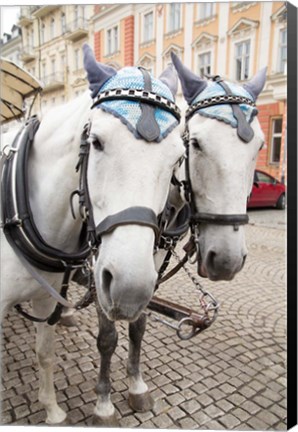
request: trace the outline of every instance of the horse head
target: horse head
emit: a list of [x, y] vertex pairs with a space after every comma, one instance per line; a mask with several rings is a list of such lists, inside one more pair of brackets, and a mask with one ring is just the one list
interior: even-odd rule
[[84, 63], [94, 104], [90, 114], [88, 137], [90, 148], [87, 175], [88, 189], [96, 231], [100, 238], [100, 246], [94, 269], [98, 298], [102, 308], [110, 320], [122, 319], [135, 320], [146, 306], [152, 297], [157, 277], [153, 258], [156, 233], [156, 218], [163, 210], [169, 189], [173, 168], [184, 152], [184, 147], [177, 128], [178, 122], [177, 117], [169, 107], [175, 106], [174, 101], [178, 78], [174, 68], [168, 67], [158, 79], [152, 77], [148, 72], [136, 67], [126, 67], [118, 71], [110, 67], [97, 62], [89, 45], [84, 45]]
[[199, 230], [198, 274], [213, 280], [231, 280], [243, 267], [247, 253], [243, 224], [248, 222], [246, 214], [247, 199], [251, 192], [257, 156], [264, 142], [264, 137], [256, 113], [255, 102], [265, 83], [266, 69], [262, 70], [250, 81], [242, 86], [238, 84], [227, 82], [216, 76], [211, 80], [202, 79], [183, 65], [176, 55], [171, 56], [181, 82], [183, 94], [189, 106], [186, 112], [186, 138], [188, 154], [188, 182], [190, 187], [193, 216], [193, 223]]

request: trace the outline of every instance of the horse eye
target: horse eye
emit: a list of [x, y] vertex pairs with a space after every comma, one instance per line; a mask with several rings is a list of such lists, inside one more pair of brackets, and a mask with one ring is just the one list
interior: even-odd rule
[[96, 137], [92, 137], [91, 140], [91, 142], [95, 150], [102, 151], [104, 150], [104, 146], [102, 142]]
[[200, 145], [200, 142], [195, 138], [191, 138], [190, 142], [193, 147], [197, 150], [202, 151], [202, 149]]

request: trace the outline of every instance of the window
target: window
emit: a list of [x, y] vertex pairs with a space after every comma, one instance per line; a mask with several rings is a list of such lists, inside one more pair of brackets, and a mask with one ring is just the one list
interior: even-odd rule
[[255, 172], [255, 181], [263, 183], [271, 184], [275, 182], [274, 178], [270, 177], [271, 176], [264, 174], [266, 173], [259, 172]]
[[214, 12], [214, 3], [213, 3], [205, 2], [207, 3], [200, 4], [199, 13], [199, 20], [207, 19], [208, 18], [213, 16]]
[[79, 49], [76, 49], [74, 52], [74, 56], [75, 70], [78, 70], [79, 68], [79, 56], [80, 52]]
[[287, 28], [280, 30], [279, 37], [279, 53], [278, 68], [278, 72], [285, 72], [286, 65], [287, 63]]
[[211, 72], [211, 52], [207, 52], [198, 55], [198, 74], [202, 77], [203, 77], [207, 74], [210, 74]]
[[56, 62], [54, 58], [52, 59], [51, 60], [51, 74], [54, 75], [55, 75], [56, 69]]
[[65, 54], [61, 54], [61, 55], [60, 59], [61, 69], [64, 74], [65, 64]]
[[118, 26], [116, 26], [112, 28], [107, 30], [107, 55], [111, 55], [112, 54], [118, 50]]
[[45, 44], [45, 24], [43, 23], [41, 23], [40, 33], [40, 37], [42, 45], [44, 42]]
[[66, 30], [66, 20], [65, 13], [62, 13], [60, 19], [61, 29], [61, 33], [64, 34]]
[[172, 32], [180, 29], [181, 13], [181, 5], [176, 3], [172, 3], [169, 7], [170, 7], [169, 16], [169, 31]]
[[153, 39], [153, 12], [150, 12], [144, 15], [144, 39], [143, 37], [144, 42], [149, 41]]
[[51, 19], [50, 28], [50, 36], [52, 40], [55, 36], [55, 19], [53, 18]]
[[239, 80], [244, 80], [248, 78], [249, 74], [250, 49], [250, 40], [246, 41], [244, 41], [236, 44], [235, 47], [236, 72], [236, 79]]
[[46, 75], [46, 63], [42, 63], [42, 78], [45, 79]]
[[79, 18], [79, 10], [77, 4], [74, 8], [74, 19], [75, 23], [77, 23]]
[[270, 163], [279, 163], [280, 161], [281, 148], [282, 136], [282, 118], [275, 118], [277, 119], [272, 119], [272, 129], [271, 144]]

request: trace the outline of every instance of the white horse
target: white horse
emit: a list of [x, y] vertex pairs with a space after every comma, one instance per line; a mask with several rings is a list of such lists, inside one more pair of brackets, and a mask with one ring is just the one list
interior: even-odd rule
[[[177, 118], [167, 108], [174, 105], [173, 100], [177, 85], [177, 74], [169, 67], [158, 80], [137, 68], [125, 68], [118, 72], [111, 68], [96, 62], [91, 47], [84, 45], [84, 63], [93, 99], [97, 100], [92, 111], [90, 96], [86, 94], [67, 104], [52, 110], [43, 118], [35, 137], [29, 160], [28, 178], [29, 200], [36, 227], [46, 243], [59, 250], [69, 254], [79, 248], [82, 226], [81, 218], [74, 220], [70, 212], [69, 197], [78, 187], [81, 177], [75, 172], [83, 128], [89, 120], [89, 127], [85, 129], [90, 147], [86, 168], [81, 174], [85, 188], [84, 200], [81, 210], [91, 222], [92, 239], [100, 243], [100, 253], [94, 256], [94, 274], [97, 294], [100, 325], [98, 344], [102, 359], [95, 416], [108, 421], [114, 416], [114, 408], [110, 401], [109, 364], [117, 342], [113, 321], [120, 319], [129, 320], [131, 341], [128, 368], [131, 383], [129, 391], [133, 403], [138, 407], [151, 406], [151, 401], [147, 393], [147, 386], [143, 383], [135, 354], [143, 334], [141, 326], [135, 324], [144, 322], [141, 313], [152, 297], [157, 277], [153, 254], [156, 234], [156, 216], [162, 212], [167, 198], [173, 168], [184, 152], [184, 147], [177, 128]], [[1, 240], [1, 318], [14, 305], [31, 300], [34, 317], [46, 319], [53, 311], [57, 302], [32, 275], [28, 266], [21, 265], [19, 258], [4, 236]], [[37, 332], [36, 349], [40, 374], [39, 401], [45, 406], [48, 425], [64, 422], [66, 414], [57, 404], [53, 382], [54, 328], [46, 323], [36, 323]], [[61, 284], [60, 273], [35, 270], [42, 278], [59, 292]], [[152, 105], [152, 95], [151, 90], [158, 95], [158, 105]], [[85, 160], [86, 145], [81, 151], [81, 167]], [[124, 100], [117, 97], [123, 89], [127, 92]], [[127, 100], [132, 94], [140, 99]], [[79, 213], [79, 206], [75, 205], [75, 213]], [[16, 218], [12, 218], [7, 224], [14, 223]], [[148, 92], [151, 100], [148, 105]]]
[[[243, 267], [247, 253], [245, 238], [244, 225], [248, 220], [246, 213], [247, 200], [251, 192], [258, 153], [264, 143], [264, 136], [257, 117], [257, 110], [254, 105], [257, 98], [264, 86], [266, 78], [266, 67], [257, 73], [251, 80], [242, 86], [238, 84], [223, 81], [218, 77], [208, 81], [199, 77], [184, 66], [176, 55], [172, 53], [172, 59], [178, 73], [184, 97], [189, 106], [186, 113], [185, 138], [188, 156], [185, 162], [186, 168], [182, 166], [176, 175], [181, 182], [185, 181], [189, 189], [189, 198], [191, 202], [193, 230], [197, 228], [198, 254], [198, 275], [214, 280], [231, 280]], [[175, 198], [179, 197], [176, 189]]]

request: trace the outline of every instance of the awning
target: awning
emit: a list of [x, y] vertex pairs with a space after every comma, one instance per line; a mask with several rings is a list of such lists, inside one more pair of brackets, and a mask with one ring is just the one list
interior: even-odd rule
[[0, 90], [1, 102], [1, 108], [0, 112], [1, 116], [1, 123], [7, 122], [13, 119], [18, 118], [24, 115], [24, 99], [42, 90], [42, 85], [38, 80], [21, 67], [9, 60], [4, 58], [0, 58], [0, 66], [1, 86]]

